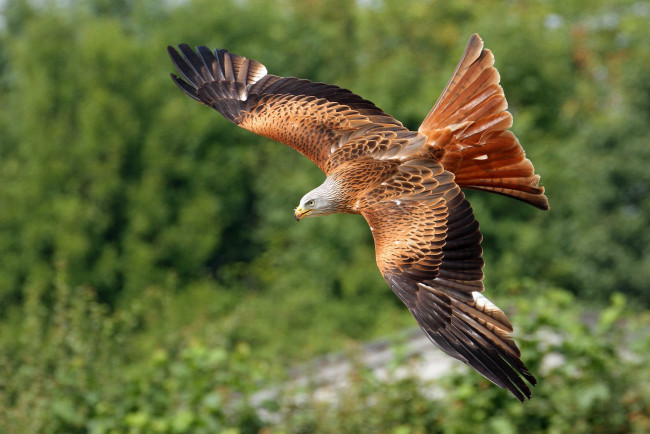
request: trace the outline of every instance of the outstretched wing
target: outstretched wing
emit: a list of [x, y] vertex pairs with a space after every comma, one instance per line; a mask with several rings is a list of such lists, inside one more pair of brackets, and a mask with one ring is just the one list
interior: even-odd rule
[[223, 50], [212, 51], [205, 47], [198, 47], [196, 53], [184, 43], [179, 48], [181, 55], [172, 47], [168, 47], [169, 55], [183, 79], [172, 74], [172, 79], [186, 94], [200, 102], [215, 109], [232, 122], [255, 133], [286, 144], [308, 157], [324, 171], [330, 154], [351, 138], [377, 127], [390, 127], [394, 129], [405, 130], [401, 123], [385, 113], [373, 104], [348, 90], [334, 85], [312, 82], [308, 80], [270, 75], [261, 63]]
[[397, 174], [390, 180], [368, 194], [367, 202], [361, 212], [369, 223], [375, 240], [376, 258], [379, 269], [392, 289], [408, 308], [432, 342], [449, 355], [467, 364], [497, 385], [510, 391], [521, 401], [532, 396], [525, 379], [534, 386], [536, 380], [520, 359], [520, 352], [511, 336], [512, 326], [503, 312], [480, 294], [483, 290], [481, 234], [471, 208], [450, 172], [429, 160], [414, 160], [401, 165]]
[[542, 209], [549, 209], [548, 201], [544, 193], [544, 188], [539, 186], [539, 176], [534, 174], [534, 168], [514, 134], [508, 130], [512, 125], [512, 115], [507, 111], [507, 102], [502, 88], [499, 84], [500, 76], [494, 65], [494, 58], [491, 52], [483, 47], [483, 41], [475, 33], [470, 39], [458, 65], [442, 94], [421, 125], [419, 131], [427, 136], [429, 144], [445, 168], [455, 174], [457, 184], [463, 188], [483, 190], [516, 198]]

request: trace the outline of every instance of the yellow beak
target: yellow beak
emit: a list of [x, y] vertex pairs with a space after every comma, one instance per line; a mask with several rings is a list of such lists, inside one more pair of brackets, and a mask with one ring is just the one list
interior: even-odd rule
[[300, 206], [298, 206], [294, 211], [294, 216], [296, 220], [296, 221], [300, 221], [303, 217], [312, 211], [313, 211], [313, 209], [309, 209], [305, 210]]

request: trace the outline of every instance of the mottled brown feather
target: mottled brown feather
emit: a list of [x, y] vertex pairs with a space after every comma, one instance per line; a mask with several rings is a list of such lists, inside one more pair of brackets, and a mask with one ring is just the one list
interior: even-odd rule
[[507, 102], [499, 81], [500, 77], [494, 66], [494, 58], [491, 52], [483, 47], [483, 42], [477, 34], [471, 37], [455, 71], [442, 94], [421, 125], [419, 131], [428, 137], [428, 144], [432, 149], [429, 154], [440, 161], [446, 169], [456, 174], [457, 183], [463, 188], [483, 190], [512, 197], [542, 209], [548, 209], [548, 202], [543, 187], [539, 186], [539, 176], [534, 174], [534, 168], [514, 134], [507, 130], [512, 126], [512, 116], [507, 111]]

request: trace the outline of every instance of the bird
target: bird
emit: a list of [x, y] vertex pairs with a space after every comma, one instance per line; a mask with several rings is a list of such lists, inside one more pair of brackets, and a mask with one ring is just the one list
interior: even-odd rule
[[214, 109], [237, 126], [287, 145], [309, 158], [327, 175], [323, 183], [303, 196], [294, 211], [295, 220], [338, 213], [359, 214], [365, 218], [373, 235], [377, 266], [391, 289], [407, 307], [431, 342], [448, 355], [465, 363], [496, 385], [509, 391], [522, 402], [531, 398], [531, 388], [538, 382], [521, 359], [521, 353], [512, 336], [513, 326], [502, 310], [483, 295], [482, 235], [470, 204], [463, 193], [464, 189], [482, 190], [514, 198], [544, 210], [550, 209], [540, 180], [517, 138], [510, 130], [513, 123], [492, 54], [477, 34], [472, 34], [455, 70], [439, 98], [416, 132], [411, 130], [369, 101], [348, 90], [335, 85], [270, 74], [262, 63], [227, 51], [199, 46], [194, 50], [186, 44], [168, 47], [168, 53], [180, 76], [170, 73], [175, 84], [191, 98]]

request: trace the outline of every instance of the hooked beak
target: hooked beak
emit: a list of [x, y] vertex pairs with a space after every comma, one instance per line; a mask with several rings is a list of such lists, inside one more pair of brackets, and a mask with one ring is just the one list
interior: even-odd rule
[[299, 221], [308, 214], [313, 211], [313, 209], [309, 209], [305, 210], [300, 206], [298, 206], [294, 211], [294, 216], [297, 222], [298, 221]]

